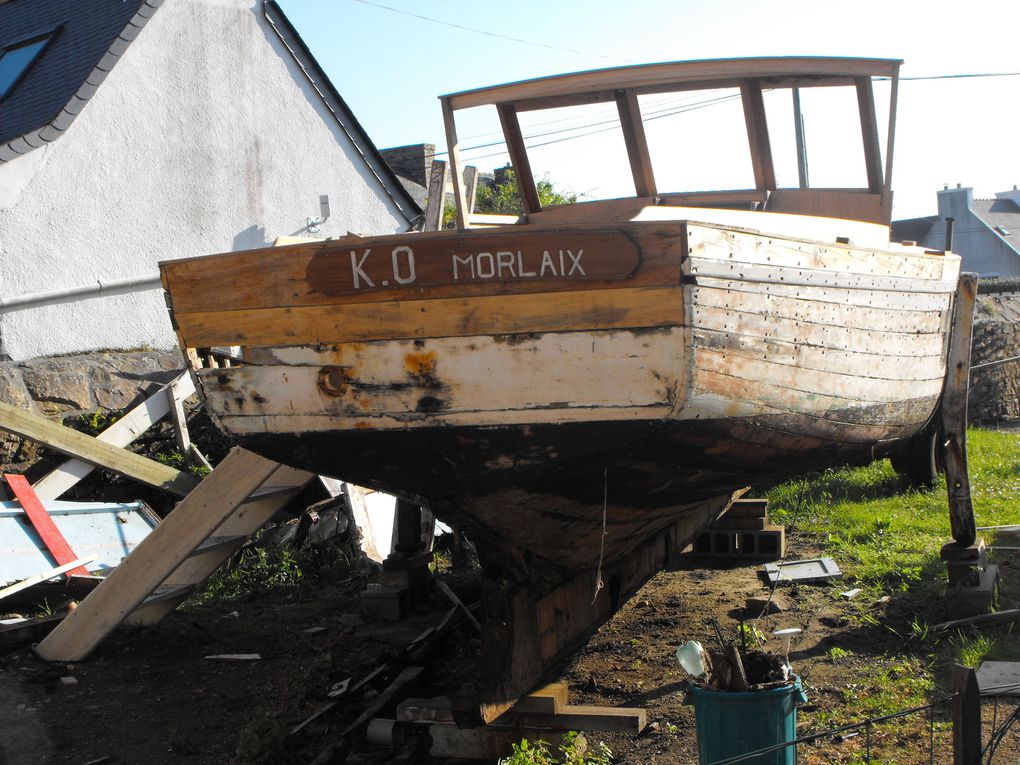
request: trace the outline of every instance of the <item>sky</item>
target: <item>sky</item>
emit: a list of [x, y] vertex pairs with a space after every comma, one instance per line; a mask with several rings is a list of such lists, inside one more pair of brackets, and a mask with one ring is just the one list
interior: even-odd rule
[[[894, 219], [935, 214], [936, 192], [946, 184], [972, 187], [977, 199], [1020, 185], [1020, 76], [978, 77], [911, 81], [905, 78], [1020, 71], [1020, 3], [1015, 0], [971, 0], [965, 3], [936, 0], [856, 0], [852, 3], [812, 0], [526, 0], [494, 3], [477, 0], [278, 0], [283, 9], [378, 148], [430, 142], [446, 150], [438, 95], [552, 74], [631, 64], [712, 58], [803, 55], [903, 58], [894, 157]], [[741, 180], [748, 171], [740, 105], [717, 92], [718, 103], [704, 104], [659, 96], [641, 99], [642, 112], [663, 114], [648, 131], [653, 159], [671, 152], [663, 174], [656, 170], [660, 192], [752, 187]], [[577, 137], [613, 114], [595, 106], [573, 116], [545, 112], [524, 125], [525, 136], [543, 133], [566, 139], [534, 150], [531, 155], [536, 175], [547, 175], [559, 188], [597, 198], [634, 194], [621, 141], [616, 130]], [[820, 186], [859, 168], [860, 141], [846, 140], [844, 115], [856, 120], [856, 108], [821, 98], [804, 107], [812, 185]], [[500, 147], [487, 147], [499, 125], [493, 112], [483, 116], [458, 112], [459, 137], [467, 160], [485, 172], [508, 161]], [[791, 122], [785, 94], [783, 103], [766, 103], [774, 142]], [[888, 86], [878, 82], [879, 117], [884, 121]], [[789, 165], [777, 156], [780, 184]], [[535, 136], [528, 145], [552, 140]]]

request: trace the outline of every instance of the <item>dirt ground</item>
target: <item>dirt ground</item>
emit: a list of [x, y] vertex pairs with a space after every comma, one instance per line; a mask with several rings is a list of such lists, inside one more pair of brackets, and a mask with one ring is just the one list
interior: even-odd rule
[[[354, 576], [342, 581], [315, 579], [259, 597], [182, 609], [151, 629], [115, 632], [87, 661], [72, 665], [47, 665], [25, 648], [0, 655], [0, 765], [115, 763], [310, 763], [373, 699], [385, 683], [367, 684], [293, 737], [286, 732], [326, 704], [331, 686], [350, 677], [352, 685], [400, 652], [447, 611], [450, 603], [434, 592], [409, 621], [393, 625], [366, 617], [359, 598], [366, 580]], [[713, 617], [726, 635], [734, 635], [747, 597], [768, 597], [754, 562], [708, 569], [694, 561], [655, 576], [559, 673], [572, 690], [570, 702], [646, 708], [650, 725], [639, 735], [589, 733], [589, 739], [606, 741], [618, 762], [663, 765], [698, 762], [693, 707], [685, 704], [684, 675], [673, 654], [689, 638], [714, 643]], [[872, 604], [877, 623], [865, 627], [850, 617], [850, 603], [839, 595], [847, 584], [787, 587], [779, 592], [791, 609], [756, 624], [767, 637], [776, 628], [795, 626], [804, 630], [789, 659], [804, 680], [809, 703], [800, 713], [799, 734], [826, 728], [860, 672], [890, 664], [889, 657], [902, 649], [902, 639], [881, 626], [885, 613], [897, 603]], [[952, 761], [948, 709], [935, 714], [934, 752], [930, 757], [928, 718], [876, 726], [870, 735], [877, 762], [907, 764]], [[459, 613], [424, 663], [425, 675], [409, 695], [430, 696], [454, 691], [459, 683], [470, 681], [479, 645], [478, 634]], [[862, 731], [800, 747], [799, 763], [862, 763], [868, 735]], [[478, 599], [478, 572], [455, 572], [446, 579], [468, 604]], [[371, 751], [362, 737], [354, 739], [355, 762], [393, 761], [389, 751]], [[995, 763], [1017, 763], [1020, 726], [1010, 732]], [[1013, 712], [1014, 702], [985, 703], [986, 727]], [[792, 537], [792, 558], [817, 554], [815, 539]], [[228, 653], [259, 653], [259, 661], [213, 661], [204, 657]], [[1000, 561], [1003, 578], [1015, 577], [1016, 553]], [[832, 661], [833, 647], [847, 653], [837, 662]]]

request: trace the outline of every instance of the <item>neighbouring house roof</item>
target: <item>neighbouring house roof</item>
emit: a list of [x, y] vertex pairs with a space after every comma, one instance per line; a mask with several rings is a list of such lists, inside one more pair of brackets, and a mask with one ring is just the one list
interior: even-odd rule
[[[58, 138], [74, 120], [163, 0], [107, 0], [87, 2], [87, 13], [82, 0], [11, 0], [0, 3], [0, 51], [47, 34], [51, 35], [44, 48], [20, 76], [4, 98], [0, 99], [0, 163], [9, 161]], [[420, 207], [396, 177], [275, 1], [262, 0], [262, 11], [266, 19], [334, 119], [353, 144], [386, 193], [410, 223], [422, 214]]]
[[162, 0], [124, 0], [120, 2], [89, 2], [86, 13], [80, 0], [12, 0], [0, 5], [0, 50], [7, 50], [23, 41], [48, 34], [52, 35], [45, 47], [18, 79], [0, 103], [0, 162], [8, 161], [57, 138], [67, 129]]
[[976, 199], [972, 201], [971, 211], [1018, 252], [1020, 252], [1020, 206], [1010, 199]]
[[924, 217], [894, 221], [891, 224], [891, 240], [900, 242], [905, 241], [921, 242], [925, 240], [933, 225], [937, 219], [937, 215]]

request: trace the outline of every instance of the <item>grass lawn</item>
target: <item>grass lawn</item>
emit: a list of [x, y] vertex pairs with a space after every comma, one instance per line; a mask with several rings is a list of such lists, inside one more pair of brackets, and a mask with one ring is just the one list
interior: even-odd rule
[[[938, 551], [950, 539], [948, 505], [944, 478], [932, 490], [914, 491], [892, 469], [887, 459], [864, 467], [831, 469], [769, 489], [770, 515], [791, 530], [808, 536], [837, 561], [846, 576], [832, 586], [842, 590], [860, 586], [862, 594], [845, 605], [851, 622], [869, 648], [865, 657], [837, 647], [830, 649], [827, 660], [843, 669], [844, 681], [830, 702], [808, 716], [813, 731], [918, 705], [950, 693], [950, 667], [955, 661], [975, 668], [983, 659], [1020, 661], [1020, 641], [1012, 624], [937, 633], [931, 626], [948, 618], [943, 593], [947, 577]], [[967, 434], [972, 497], [978, 527], [1020, 523], [1020, 433], [972, 429]], [[1012, 565], [1004, 567], [997, 609], [1020, 608], [1020, 583], [1010, 580]], [[1020, 546], [1017, 537], [978, 531], [993, 548], [991, 559], [1017, 561], [1018, 552], [994, 549], [995, 545]], [[927, 720], [917, 719], [898, 724], [904, 735], [913, 727], [916, 740], [927, 746]], [[883, 608], [876, 605], [885, 595], [892, 597]], [[946, 715], [942, 715], [938, 728], [947, 729]]]

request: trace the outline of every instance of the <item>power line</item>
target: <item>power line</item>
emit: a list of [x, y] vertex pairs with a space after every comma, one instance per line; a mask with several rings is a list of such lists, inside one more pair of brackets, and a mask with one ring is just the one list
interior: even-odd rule
[[608, 60], [629, 63], [635, 63], [633, 60], [590, 52], [566, 48], [505, 35], [442, 20], [419, 14], [395, 8], [368, 0], [354, 0], [365, 5], [387, 10], [394, 13], [415, 18], [433, 23], [487, 36], [542, 48]]

